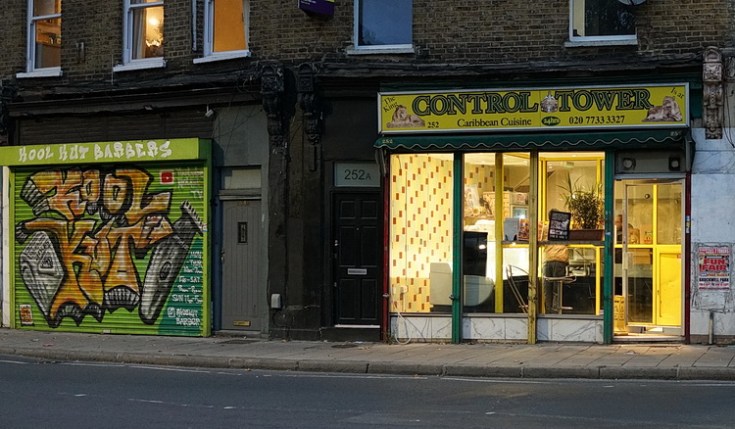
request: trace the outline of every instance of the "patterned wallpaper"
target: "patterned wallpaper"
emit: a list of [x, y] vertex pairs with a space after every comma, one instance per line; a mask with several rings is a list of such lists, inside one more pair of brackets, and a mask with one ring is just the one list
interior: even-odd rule
[[391, 156], [390, 211], [390, 263], [389, 272], [391, 288], [391, 304], [390, 308], [392, 312], [431, 312], [431, 305], [429, 301], [429, 281], [430, 263], [435, 262], [446, 262], [452, 264], [452, 197], [453, 163], [451, 154], [405, 154]]

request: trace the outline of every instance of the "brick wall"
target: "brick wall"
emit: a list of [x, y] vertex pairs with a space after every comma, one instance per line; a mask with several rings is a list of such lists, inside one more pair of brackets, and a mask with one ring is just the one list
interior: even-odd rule
[[[62, 81], [108, 81], [112, 79], [111, 71], [113, 66], [120, 63], [122, 52], [122, 1], [80, 1], [62, 0], [62, 69], [64, 75]], [[85, 44], [82, 58], [81, 43]]]
[[[732, 25], [727, 11], [733, 7], [725, 0], [691, 0], [677, 1], [675, 8], [667, 1], [651, 0], [636, 8], [639, 47], [569, 48], [563, 45], [568, 38], [569, 4], [567, 0], [536, 1], [518, 0], [457, 1], [453, 0], [414, 0], [414, 42], [418, 52], [414, 55], [390, 56], [392, 62], [495, 64], [500, 63], [521, 63], [529, 61], [588, 61], [595, 58], [607, 59], [612, 55], [644, 56], [649, 57], [689, 54], [699, 55], [705, 46], [732, 46]], [[286, 6], [281, 2], [253, 1], [252, 48], [257, 58], [287, 58], [317, 60], [325, 57], [346, 59], [345, 49], [352, 45], [353, 1], [337, 0], [335, 15], [330, 19], [309, 17], [294, 6]], [[377, 56], [349, 56], [350, 61], [373, 61]], [[275, 26], [282, 31], [272, 31]]]
[[[697, 58], [705, 46], [733, 47], [732, 3], [725, 0], [677, 0], [675, 6], [664, 0], [651, 0], [636, 8], [639, 45], [635, 46], [582, 48], [566, 46], [569, 8], [567, 0], [532, 1], [524, 0], [471, 0], [460, 2], [453, 0], [414, 0], [414, 40], [417, 53], [400, 55], [347, 55], [346, 50], [352, 45], [353, 1], [337, 0], [335, 16], [327, 19], [309, 16], [298, 9], [295, 0], [251, 0], [250, 58], [211, 64], [193, 64], [191, 60], [201, 53], [192, 51], [191, 0], [167, 0], [165, 8], [165, 70], [112, 74], [112, 66], [121, 62], [122, 49], [122, 0], [96, 0], [78, 1], [64, 0], [63, 7], [62, 79], [28, 79], [24, 86], [116, 81], [133, 85], [143, 79], [187, 73], [204, 74], [243, 69], [260, 60], [283, 60], [287, 62], [322, 61], [343, 63], [386, 62], [398, 67], [428, 64], [483, 65], [490, 72], [501, 65], [521, 65], [529, 62], [586, 64], [590, 62], [624, 60], [668, 61], [672, 58]], [[25, 68], [26, 1], [5, 1], [0, 8], [0, 78], [9, 79]], [[84, 58], [80, 57], [79, 45], [82, 41], [85, 47]]]
[[25, 22], [26, 11], [25, 2], [18, 1], [0, 3], [0, 39], [0, 80], [8, 78], [18, 72], [25, 70], [26, 44], [25, 46], [26, 33], [25, 35], [26, 27], [23, 25], [16, 25], [12, 24]]

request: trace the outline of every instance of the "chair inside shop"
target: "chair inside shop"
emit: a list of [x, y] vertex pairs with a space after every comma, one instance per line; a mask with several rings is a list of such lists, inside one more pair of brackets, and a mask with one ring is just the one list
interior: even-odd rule
[[[511, 265], [506, 266], [506, 273], [509, 287], [516, 301], [519, 310], [526, 314], [528, 311], [528, 305], [526, 299], [521, 291], [520, 283], [521, 281], [528, 282], [528, 272], [519, 267]], [[525, 289], [527, 292], [527, 285]]]
[[[445, 262], [430, 263], [429, 285], [430, 289], [430, 303], [435, 306], [451, 306], [452, 302], [451, 298], [452, 294], [452, 269], [450, 264]], [[464, 306], [478, 306], [487, 302], [492, 296], [494, 289], [494, 281], [486, 277], [474, 275], [463, 275], [464, 290]]]

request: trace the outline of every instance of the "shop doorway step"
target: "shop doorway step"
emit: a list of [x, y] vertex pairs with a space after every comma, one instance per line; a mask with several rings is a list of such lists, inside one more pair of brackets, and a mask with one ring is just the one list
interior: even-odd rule
[[381, 341], [380, 334], [380, 327], [377, 325], [337, 325], [333, 327], [325, 327], [320, 330], [320, 335], [322, 340], [331, 342], [352, 341], [377, 342]]
[[616, 332], [614, 338], [614, 342], [665, 342], [680, 343], [685, 339], [680, 335], [681, 327], [660, 326], [642, 325], [628, 325], [627, 332]]

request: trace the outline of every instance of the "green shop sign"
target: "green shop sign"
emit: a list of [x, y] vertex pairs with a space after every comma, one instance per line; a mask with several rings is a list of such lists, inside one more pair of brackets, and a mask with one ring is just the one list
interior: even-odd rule
[[189, 139], [143, 140], [104, 142], [14, 146], [0, 148], [0, 164], [8, 166], [26, 166], [41, 165], [107, 163], [153, 161], [170, 161], [202, 159], [206, 157], [204, 146], [207, 142], [196, 138]]

